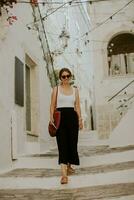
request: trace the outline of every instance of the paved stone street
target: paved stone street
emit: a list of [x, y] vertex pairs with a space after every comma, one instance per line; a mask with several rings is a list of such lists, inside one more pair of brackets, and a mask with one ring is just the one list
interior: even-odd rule
[[81, 162], [80, 166], [76, 167], [76, 171], [74, 175], [69, 176], [69, 183], [66, 185], [60, 185], [60, 169], [57, 163], [57, 149], [53, 149], [47, 153], [30, 155], [25, 157], [20, 158], [14, 165], [14, 169], [6, 173], [0, 175], [0, 200], [45, 200], [49, 199], [54, 200], [134, 200], [134, 146], [129, 146], [117, 148], [110, 148], [106, 145], [98, 145], [94, 146], [88, 145], [88, 141], [85, 137], [85, 147], [83, 141], [79, 145], [79, 153]]

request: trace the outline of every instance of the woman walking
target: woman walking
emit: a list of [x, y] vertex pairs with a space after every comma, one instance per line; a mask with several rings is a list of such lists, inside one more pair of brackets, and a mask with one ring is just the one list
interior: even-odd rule
[[[71, 167], [72, 163], [74, 165], [79, 165], [79, 158], [77, 150], [78, 136], [78, 130], [83, 128], [80, 106], [79, 94], [78, 89], [70, 85], [70, 81], [72, 76], [71, 72], [68, 68], [64, 68], [60, 70], [59, 74], [59, 78], [61, 82], [59, 86], [54, 88], [52, 94], [51, 98], [50, 113], [50, 121], [53, 122], [53, 115], [55, 108], [61, 112], [61, 118], [60, 125], [57, 131], [56, 138], [58, 147], [59, 155], [59, 163], [61, 166], [61, 173], [62, 175], [61, 180], [61, 184], [65, 184], [68, 183], [68, 175], [75, 172], [75, 170]], [[56, 100], [57, 97], [57, 102]]]

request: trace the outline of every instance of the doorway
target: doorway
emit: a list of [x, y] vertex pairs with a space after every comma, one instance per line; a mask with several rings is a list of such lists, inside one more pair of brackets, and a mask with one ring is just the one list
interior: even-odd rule
[[26, 132], [30, 134], [31, 134], [31, 92], [30, 87], [31, 89], [30, 78], [30, 68], [26, 63], [25, 68], [25, 79], [26, 83], [25, 81], [26, 85], [25, 83], [26, 89], [25, 87], [26, 94], [25, 92], [26, 96]]
[[39, 134], [39, 76], [38, 78], [39, 74], [38, 68], [35, 62], [26, 54], [25, 63], [25, 121], [26, 125], [27, 140], [29, 140], [29, 138], [35, 141], [36, 140], [35, 137], [37, 138]]

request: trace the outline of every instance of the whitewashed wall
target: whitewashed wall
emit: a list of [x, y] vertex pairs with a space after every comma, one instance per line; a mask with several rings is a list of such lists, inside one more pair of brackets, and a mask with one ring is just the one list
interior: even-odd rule
[[111, 135], [110, 134], [109, 144], [111, 148], [116, 147], [122, 146], [126, 146], [133, 145], [134, 143], [134, 125], [133, 121], [134, 111], [134, 104], [132, 107], [126, 114], [118, 125], [113, 131]]
[[100, 24], [120, 9], [130, 1], [126, 0], [120, 0], [116, 2], [114, 1], [106, 1], [94, 2], [88, 6], [88, 12], [91, 19], [91, 23], [94, 30], [90, 32], [91, 43], [92, 47], [92, 51], [90, 55], [92, 58], [92, 64], [94, 68], [95, 91], [95, 105], [97, 113], [97, 128], [102, 136], [107, 137], [110, 131], [108, 125], [109, 121], [108, 117], [108, 113], [111, 108], [111, 106], [107, 103], [108, 97], [112, 97], [115, 93], [121, 89], [134, 78], [134, 76], [129, 74], [125, 76], [112, 77], [108, 77], [108, 67], [107, 50], [107, 46], [112, 37], [120, 33], [124, 33], [126, 32], [130, 33], [134, 33], [133, 24], [132, 22], [133, 18], [134, 3], [132, 3], [124, 9], [120, 11], [117, 15], [113, 16], [112, 19], [108, 20], [107, 22], [100, 26]]
[[[16, 4], [11, 11], [13, 14], [17, 16], [18, 20], [14, 22], [12, 26], [8, 26], [6, 20], [7, 16], [3, 12], [3, 16], [0, 20], [0, 83], [1, 87], [0, 98], [0, 153], [0, 170], [8, 168], [12, 165], [11, 156], [11, 132], [14, 131], [15, 138], [13, 140], [15, 149], [14, 150], [15, 158], [19, 158], [19, 155], [27, 153], [29, 143], [28, 143], [26, 134], [25, 115], [25, 106], [21, 107], [15, 104], [14, 97], [14, 69], [15, 62], [14, 57], [17, 56], [25, 64], [25, 54], [28, 54], [33, 60], [36, 64], [36, 68], [38, 75], [39, 82], [38, 101], [39, 113], [37, 113], [38, 117], [37, 124], [38, 122], [38, 132], [39, 136], [36, 143], [38, 146], [40, 151], [46, 150], [50, 145], [51, 140], [48, 135], [47, 126], [49, 118], [49, 112], [50, 94], [51, 90], [49, 81], [47, 76], [45, 63], [43, 59], [42, 49], [41, 48], [37, 32], [33, 31], [29, 31], [26, 27], [26, 24], [33, 22], [32, 11], [30, 4]], [[38, 151], [33, 149], [33, 152]], [[33, 148], [37, 147], [33, 145]], [[11, 123], [11, 119], [13, 120]]]
[[[87, 38], [83, 39], [81, 37], [82, 34], [88, 31], [90, 27], [90, 23], [87, 15], [82, 5], [73, 6], [65, 5], [67, 6], [63, 8], [53, 14], [47, 18], [44, 22], [49, 43], [50, 49], [51, 51], [58, 52], [63, 52], [60, 54], [58, 54], [54, 56], [54, 68], [56, 69], [60, 69], [64, 67], [67, 67], [71, 69], [75, 76], [75, 84], [79, 87], [80, 91], [81, 106], [82, 110], [83, 119], [87, 121], [86, 123], [88, 124], [88, 128], [90, 128], [90, 122], [89, 117], [86, 112], [88, 111], [85, 108], [85, 100], [87, 100], [88, 109], [92, 103], [93, 99], [92, 90], [93, 92], [93, 65], [90, 64], [91, 60], [91, 58], [89, 52], [91, 52], [91, 48], [89, 44], [85, 45], [85, 40], [86, 42]], [[70, 37], [68, 40], [68, 46], [63, 51], [62, 47], [62, 43], [60, 38], [59, 40], [59, 36], [61, 33], [65, 24], [66, 24], [66, 29]], [[45, 11], [43, 11], [43, 6], [42, 8], [42, 16], [45, 16]], [[76, 52], [77, 48], [80, 49], [78, 53]]]

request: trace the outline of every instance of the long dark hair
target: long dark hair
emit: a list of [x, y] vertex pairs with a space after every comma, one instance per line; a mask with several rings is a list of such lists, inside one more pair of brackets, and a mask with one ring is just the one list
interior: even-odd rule
[[64, 72], [68, 72], [71, 78], [72, 74], [71, 71], [67, 68], [62, 68], [59, 72], [59, 79], [61, 80], [62, 73]]

